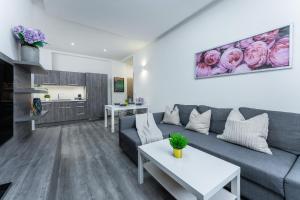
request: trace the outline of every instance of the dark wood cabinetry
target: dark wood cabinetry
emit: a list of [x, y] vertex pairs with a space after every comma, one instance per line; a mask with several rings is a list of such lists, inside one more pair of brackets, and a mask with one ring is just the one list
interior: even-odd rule
[[58, 123], [60, 122], [71, 121], [87, 119], [87, 115], [86, 110], [87, 110], [85, 101], [63, 101], [61, 102], [42, 102], [43, 109], [48, 110], [48, 114], [44, 117], [39, 120], [36, 121], [36, 124]]
[[71, 72], [67, 72], [67, 85], [73, 85], [75, 86], [80, 85], [78, 86], [86, 85], [86, 78], [85, 74], [81, 73]]
[[105, 74], [101, 74], [87, 73], [86, 76], [87, 105], [88, 113], [88, 118], [90, 119], [94, 119], [103, 118], [104, 116], [104, 107], [107, 103], [107, 96], [108, 90], [107, 92], [108, 76]]
[[47, 74], [35, 75], [34, 83], [37, 85], [61, 85], [80, 86], [85, 86], [86, 82], [86, 80], [85, 73], [72, 72], [62, 71], [49, 70], [48, 69]]
[[107, 103], [108, 99], [108, 78], [107, 74], [85, 73], [70, 72], [49, 70], [46, 75], [35, 75], [35, 85], [58, 85], [81, 86], [86, 86], [86, 101], [61, 101], [43, 102], [43, 108], [49, 111], [46, 117], [36, 122], [37, 124], [52, 123], [69, 121], [87, 119], [95, 119], [104, 118], [104, 107]]
[[34, 83], [37, 85], [59, 85], [60, 83], [60, 72], [58, 71], [51, 70], [47, 70], [47, 73], [45, 74], [35, 74], [34, 79]]

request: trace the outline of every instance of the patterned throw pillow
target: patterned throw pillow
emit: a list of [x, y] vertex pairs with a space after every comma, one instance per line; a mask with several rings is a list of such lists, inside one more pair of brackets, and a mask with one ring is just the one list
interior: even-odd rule
[[250, 149], [258, 151], [269, 154], [272, 154], [271, 150], [269, 149], [267, 141], [268, 133], [268, 129], [269, 121], [268, 114], [265, 113], [254, 117], [247, 120], [245, 120], [244, 116], [237, 110], [232, 110], [228, 117], [227, 121], [226, 121], [224, 133], [222, 135], [218, 135], [217, 138], [246, 147]]

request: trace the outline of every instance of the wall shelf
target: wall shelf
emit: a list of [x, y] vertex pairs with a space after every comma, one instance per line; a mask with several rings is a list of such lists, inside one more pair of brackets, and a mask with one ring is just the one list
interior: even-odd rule
[[43, 89], [27, 88], [17, 88], [13, 91], [17, 94], [24, 94], [39, 93], [48, 93], [48, 90], [47, 89]]
[[47, 71], [43, 68], [41, 64], [37, 63], [21, 61], [13, 61], [13, 63], [17, 66], [21, 67], [31, 73], [38, 74], [47, 74]]
[[46, 115], [48, 112], [47, 110], [43, 111], [42, 111], [40, 115], [34, 115], [31, 113], [30, 115], [26, 116], [21, 116], [16, 118], [15, 121], [16, 122], [20, 123], [21, 122], [25, 122], [33, 120], [36, 120]]

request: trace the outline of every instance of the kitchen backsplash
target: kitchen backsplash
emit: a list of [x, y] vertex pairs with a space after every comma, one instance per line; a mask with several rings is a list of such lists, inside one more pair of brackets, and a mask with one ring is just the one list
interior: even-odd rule
[[[82, 99], [85, 99], [86, 97], [86, 88], [83, 86], [57, 86], [45, 85], [41, 85], [40, 88], [44, 88], [48, 89], [48, 94], [50, 95], [50, 99], [52, 100], [65, 99], [72, 99], [72, 100], [79, 96], [77, 95], [80, 94], [81, 94]], [[35, 97], [41, 98], [41, 100], [44, 100], [44, 95], [46, 94], [34, 94], [34, 98]]]

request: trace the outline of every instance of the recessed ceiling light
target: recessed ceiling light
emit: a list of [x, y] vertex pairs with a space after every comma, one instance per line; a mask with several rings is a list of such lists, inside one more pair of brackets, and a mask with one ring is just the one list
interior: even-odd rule
[[104, 52], [107, 52], [107, 49], [103, 49]]
[[75, 46], [75, 43], [73, 42], [70, 43], [71, 46]]

